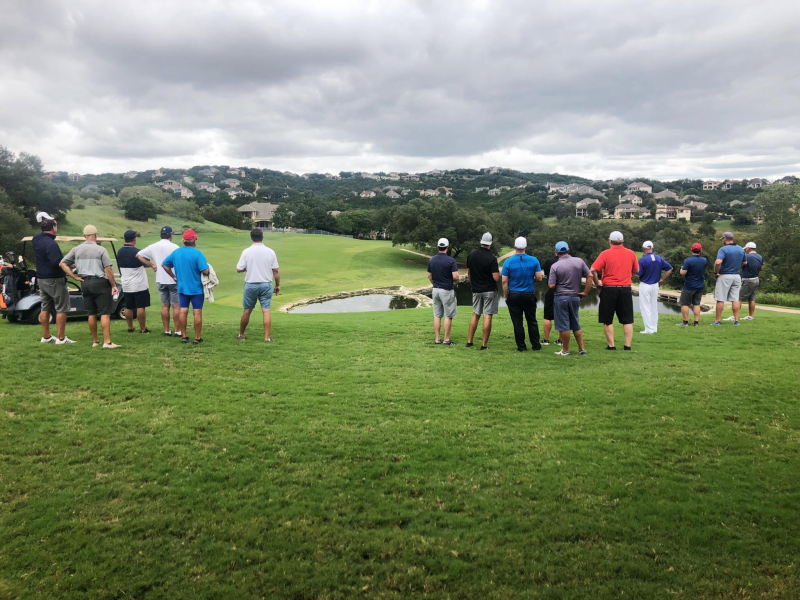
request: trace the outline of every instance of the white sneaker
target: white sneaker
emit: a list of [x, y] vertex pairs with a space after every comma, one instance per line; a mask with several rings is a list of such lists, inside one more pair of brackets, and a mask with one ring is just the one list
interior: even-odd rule
[[750, 321], [754, 320], [754, 317], [750, 316], [747, 316], [742, 319], [744, 320]]
[[570, 356], [571, 353], [570, 352], [566, 352], [562, 350], [558, 352], [553, 353], [556, 355], [559, 356]]
[[643, 334], [653, 334], [656, 332], [646, 331], [641, 331], [638, 333]]
[[121, 346], [113, 343], [104, 343], [102, 347], [104, 348], [102, 349], [113, 349], [118, 348]]
[[734, 315], [729, 317], [721, 320], [726, 321], [735, 321]]
[[55, 343], [56, 345], [71, 344], [77, 343], [65, 336], [66, 337], [62, 340], [57, 339]]
[[48, 337], [50, 338], [46, 338], [42, 337], [40, 341], [40, 343], [53, 343], [57, 341], [57, 338], [53, 336]]
[[92, 347], [97, 347], [101, 346], [101, 343], [99, 342], [93, 342]]

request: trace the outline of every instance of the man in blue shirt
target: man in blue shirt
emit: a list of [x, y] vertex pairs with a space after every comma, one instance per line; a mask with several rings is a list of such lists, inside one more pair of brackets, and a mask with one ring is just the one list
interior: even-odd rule
[[642, 334], [652, 334], [657, 333], [658, 321], [658, 308], [659, 286], [672, 272], [673, 267], [661, 257], [653, 252], [653, 241], [645, 241], [643, 245], [643, 255], [639, 260], [639, 271], [637, 275], [640, 279], [639, 294], [639, 305], [644, 327]]
[[[454, 287], [454, 282], [459, 280], [458, 266], [453, 258], [446, 254], [450, 244], [446, 238], [440, 238], [437, 244], [438, 253], [431, 258], [428, 265], [428, 277], [432, 285], [432, 295], [434, 316], [435, 344], [441, 344], [454, 347], [455, 343], [450, 339], [452, 320], [457, 316], [457, 305]], [[444, 341], [441, 337], [441, 325], [444, 316]]]
[[680, 274], [685, 277], [684, 284], [680, 299], [683, 321], [677, 325], [685, 327], [688, 326], [689, 307], [692, 306], [694, 315], [694, 326], [698, 326], [702, 299], [705, 283], [705, 272], [708, 262], [707, 258], [700, 256], [703, 247], [698, 243], [694, 243], [691, 248], [692, 252], [692, 256], [687, 258], [681, 267]]
[[756, 252], [756, 244], [753, 242], [749, 242], [744, 246], [745, 256], [745, 260], [742, 266], [741, 273], [742, 282], [739, 297], [740, 303], [744, 302], [748, 302], [749, 315], [743, 318], [749, 321], [754, 320], [755, 302], [756, 292], [760, 284], [759, 275], [763, 267], [764, 260], [762, 256]]
[[526, 255], [527, 241], [524, 237], [517, 237], [514, 243], [515, 254], [505, 261], [501, 272], [503, 289], [506, 302], [512, 322], [517, 350], [522, 352], [527, 350], [525, 339], [525, 330], [523, 324], [523, 314], [527, 323], [529, 337], [533, 350], [541, 350], [538, 326], [536, 315], [535, 281], [542, 281], [543, 271], [537, 258]]
[[745, 254], [743, 249], [733, 241], [734, 237], [732, 232], [725, 232], [722, 238], [724, 245], [719, 249], [714, 266], [716, 281], [715, 291], [716, 311], [714, 325], [721, 326], [721, 316], [725, 302], [731, 302], [732, 306], [734, 325], [739, 325], [739, 315], [741, 304], [739, 297], [741, 286], [740, 270], [745, 260]]
[[176, 330], [183, 332], [182, 343], [189, 343], [187, 327], [189, 305], [192, 305], [195, 334], [193, 344], [198, 345], [203, 341], [201, 336], [204, 296], [201, 276], [209, 274], [209, 266], [203, 254], [195, 248], [198, 235], [190, 229], [183, 233], [184, 248], [177, 249], [162, 261], [162, 265], [167, 274], [175, 280], [178, 288], [180, 309], [180, 323], [176, 326]]

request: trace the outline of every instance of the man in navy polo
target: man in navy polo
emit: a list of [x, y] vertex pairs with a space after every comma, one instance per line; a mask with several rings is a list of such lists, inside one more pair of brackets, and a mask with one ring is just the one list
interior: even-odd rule
[[639, 294], [639, 305], [644, 327], [642, 334], [652, 334], [657, 333], [658, 323], [658, 308], [659, 286], [672, 272], [673, 267], [661, 257], [653, 252], [653, 241], [645, 241], [643, 245], [643, 255], [639, 262], [639, 271], [637, 275], [640, 279]]

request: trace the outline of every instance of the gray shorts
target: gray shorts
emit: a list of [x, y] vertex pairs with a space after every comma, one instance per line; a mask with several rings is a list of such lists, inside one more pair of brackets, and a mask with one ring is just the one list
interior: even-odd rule
[[700, 289], [691, 290], [689, 289], [683, 289], [681, 293], [680, 300], [680, 306], [700, 306], [702, 303], [702, 297], [705, 289]]
[[177, 283], [171, 284], [165, 284], [157, 283], [157, 289], [159, 293], [161, 304], [165, 306], [179, 306], [179, 295], [177, 289]]
[[61, 314], [67, 314], [70, 310], [69, 292], [67, 286], [65, 278], [55, 278], [51, 279], [39, 279], [38, 281], [42, 312]]
[[741, 285], [741, 278], [739, 274], [722, 274], [716, 279], [715, 296], [716, 302], [738, 302]]
[[446, 290], [438, 288], [433, 288], [432, 293], [434, 317], [439, 318], [443, 317], [451, 319], [457, 317], [457, 306], [455, 290]]
[[498, 313], [499, 299], [497, 292], [485, 292], [483, 293], [473, 293], [472, 295], [473, 313], [477, 315], [494, 315]]
[[560, 332], [569, 331], [580, 331], [581, 327], [579, 321], [580, 297], [559, 295], [554, 297], [554, 323], [556, 330]]
[[744, 302], [755, 302], [756, 292], [760, 284], [759, 278], [749, 278], [747, 279], [742, 279], [740, 292], [739, 293], [739, 301]]

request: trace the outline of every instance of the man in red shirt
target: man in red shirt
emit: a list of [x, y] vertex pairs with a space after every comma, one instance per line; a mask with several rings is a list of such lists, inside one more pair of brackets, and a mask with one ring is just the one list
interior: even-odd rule
[[631, 282], [632, 274], [639, 272], [639, 264], [635, 252], [623, 246], [623, 233], [614, 230], [609, 237], [610, 248], [602, 252], [591, 266], [591, 271], [595, 286], [600, 288], [599, 320], [604, 326], [604, 331], [607, 341], [607, 350], [616, 350], [614, 338], [613, 318], [615, 313], [619, 322], [623, 325], [624, 337], [624, 351], [631, 351], [634, 317]]

